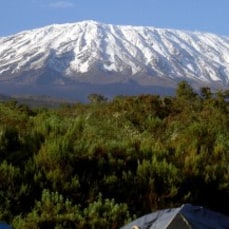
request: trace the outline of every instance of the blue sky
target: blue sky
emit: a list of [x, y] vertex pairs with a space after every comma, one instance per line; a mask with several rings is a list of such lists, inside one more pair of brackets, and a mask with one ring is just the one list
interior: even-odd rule
[[76, 22], [84, 20], [95, 20], [101, 22], [114, 24], [151, 26], [163, 28], [170, 28], [195, 31], [205, 31], [229, 36], [229, 0], [1, 0], [0, 5], [0, 36], [7, 36], [24, 30], [36, 28], [55, 23], [61, 23]]

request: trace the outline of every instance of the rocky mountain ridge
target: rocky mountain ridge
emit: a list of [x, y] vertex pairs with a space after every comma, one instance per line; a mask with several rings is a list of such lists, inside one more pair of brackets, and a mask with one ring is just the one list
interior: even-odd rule
[[227, 87], [229, 82], [229, 38], [208, 33], [183, 31], [150, 27], [130, 26], [124, 26], [105, 24], [93, 21], [82, 21], [84, 22], [58, 25], [52, 25], [41, 28], [23, 32], [10, 36], [0, 38], [0, 91], [8, 88], [8, 92], [14, 91], [19, 93], [26, 92], [26, 94], [34, 92], [42, 94], [59, 94], [65, 96], [80, 95], [91, 92], [106, 93], [110, 96], [124, 92], [128, 94], [153, 92], [155, 88], [174, 88], [179, 80], [185, 80], [194, 85], [209, 85], [213, 87]]

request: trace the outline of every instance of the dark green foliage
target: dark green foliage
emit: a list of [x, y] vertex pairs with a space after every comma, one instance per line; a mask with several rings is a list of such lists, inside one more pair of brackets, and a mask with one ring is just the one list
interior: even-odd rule
[[92, 93], [94, 94], [90, 94], [88, 97], [88, 101], [89, 99], [90, 103], [98, 104], [99, 103], [103, 103], [107, 101], [107, 97], [106, 99], [103, 95]]
[[50, 229], [71, 228], [118, 228], [133, 218], [157, 209], [176, 206], [186, 202], [198, 204], [229, 214], [229, 105], [227, 101], [228, 92], [220, 91], [214, 93], [208, 88], [202, 88], [199, 96], [188, 83], [182, 82], [178, 85], [176, 97], [162, 97], [155, 95], [142, 95], [130, 97], [119, 96], [108, 102], [102, 95], [90, 95], [91, 104], [84, 105], [79, 103], [71, 106], [63, 106], [57, 109], [32, 109], [13, 101], [0, 104], [0, 219], [14, 225], [14, 229], [52, 228]]

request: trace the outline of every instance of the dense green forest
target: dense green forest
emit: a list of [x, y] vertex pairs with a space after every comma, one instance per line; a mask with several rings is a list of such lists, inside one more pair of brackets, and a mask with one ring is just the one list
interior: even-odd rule
[[13, 101], [0, 102], [0, 220], [9, 223], [16, 229], [62, 229], [85, 228], [116, 229], [135, 218], [158, 209], [179, 206], [184, 203], [191, 203], [201, 205], [229, 215], [229, 114], [228, 91], [222, 91], [212, 92], [208, 87], [203, 87], [197, 92], [186, 82], [180, 82], [177, 87], [176, 95], [172, 97], [164, 97], [156, 95], [118, 96], [109, 101], [102, 96], [94, 94], [89, 96], [90, 103], [86, 104], [77, 103], [73, 105], [65, 104], [58, 108], [31, 108]]

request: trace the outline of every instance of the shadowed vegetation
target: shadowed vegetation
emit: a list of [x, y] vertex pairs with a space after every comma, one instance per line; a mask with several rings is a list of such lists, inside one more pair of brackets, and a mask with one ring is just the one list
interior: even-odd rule
[[228, 93], [223, 90], [213, 94], [209, 88], [201, 88], [200, 93], [196, 93], [187, 82], [180, 82], [175, 97], [161, 97], [157, 95], [142, 95], [130, 97], [118, 96], [111, 101], [107, 101], [103, 96], [92, 95], [90, 104], [74, 104], [62, 106], [56, 109], [38, 108], [31, 108], [13, 101], [0, 103], [0, 220], [8, 222], [16, 229], [25, 229], [96, 228], [109, 228], [116, 229], [134, 218], [157, 209], [179, 206], [185, 202], [202, 205], [229, 215], [229, 105], [227, 101]]

